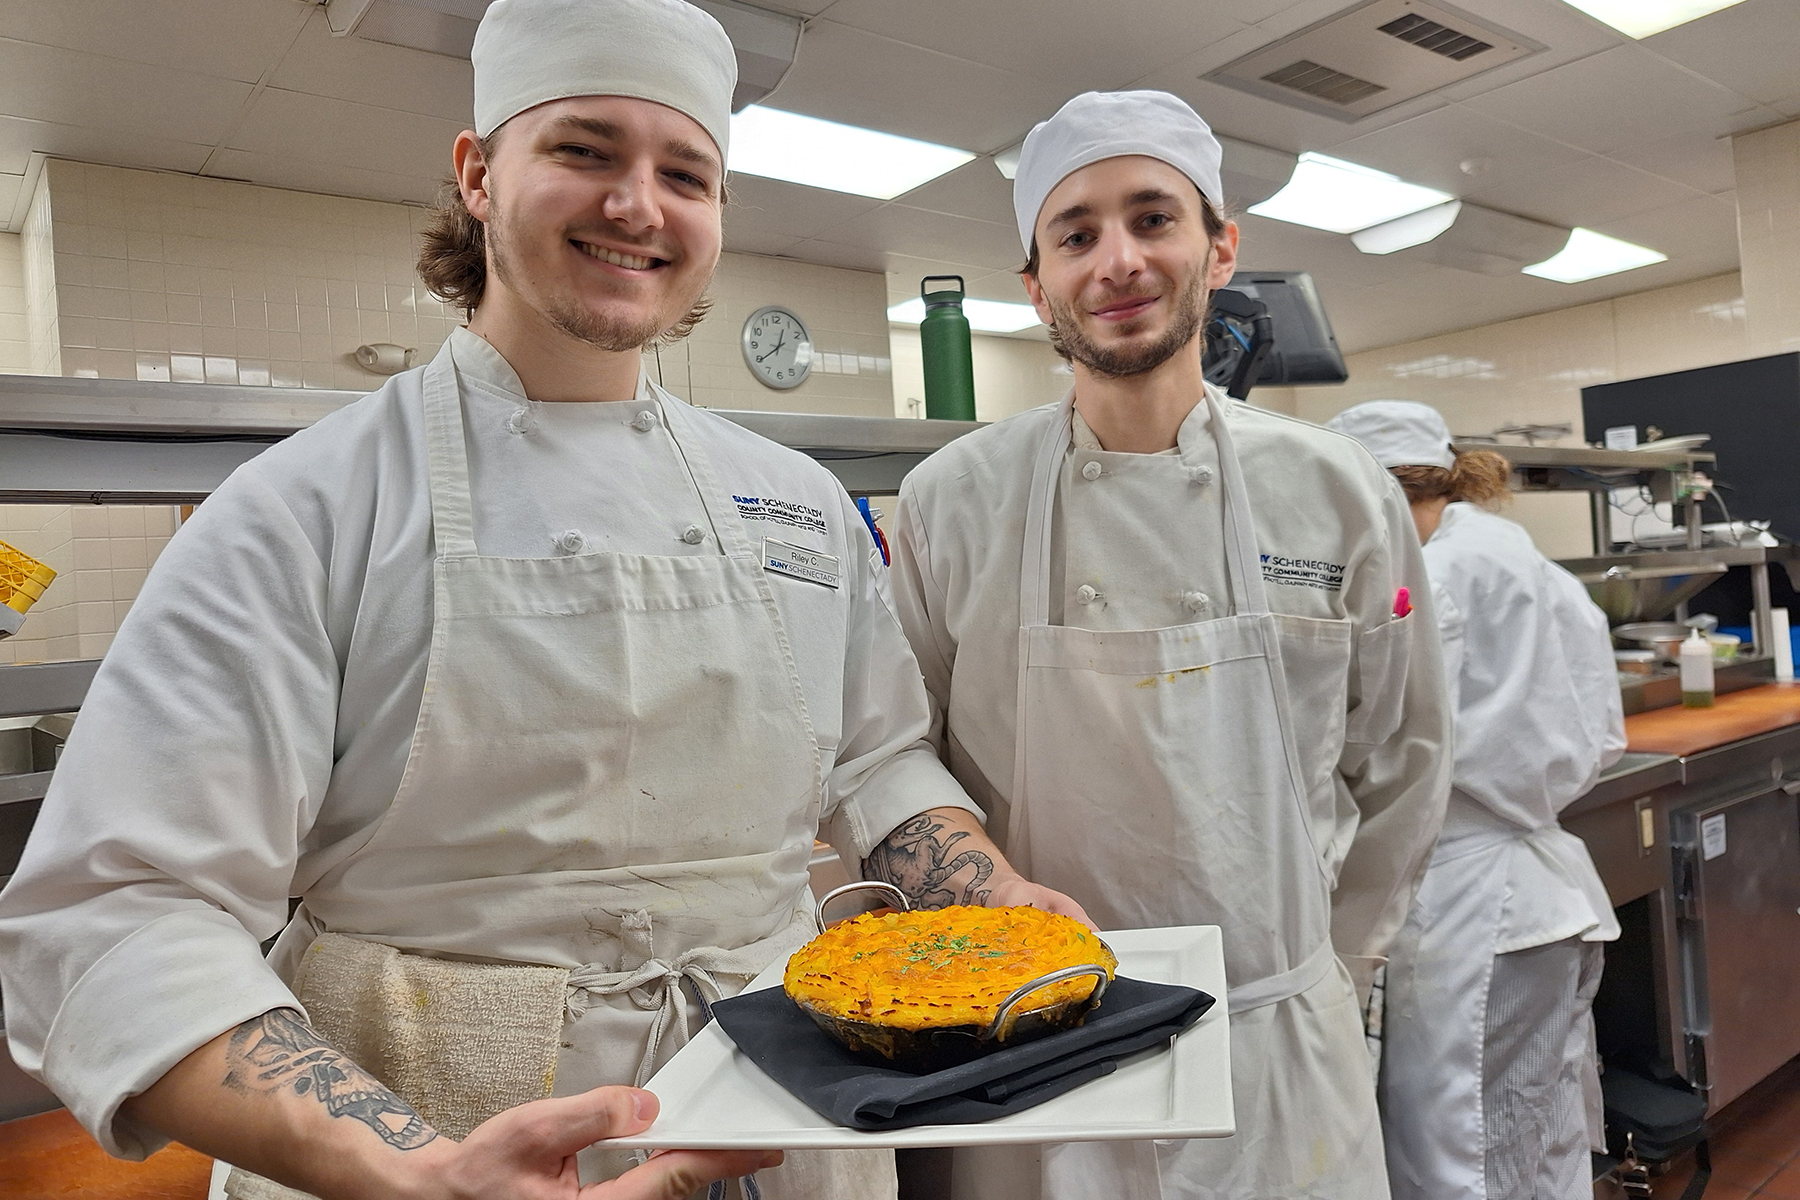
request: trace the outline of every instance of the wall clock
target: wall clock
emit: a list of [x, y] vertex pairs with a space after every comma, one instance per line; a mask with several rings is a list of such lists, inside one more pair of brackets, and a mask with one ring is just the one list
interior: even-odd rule
[[783, 390], [794, 388], [808, 377], [814, 361], [814, 346], [810, 335], [801, 319], [791, 311], [781, 306], [766, 306], [753, 312], [745, 322], [741, 336], [741, 346], [745, 362], [754, 376], [767, 387]]

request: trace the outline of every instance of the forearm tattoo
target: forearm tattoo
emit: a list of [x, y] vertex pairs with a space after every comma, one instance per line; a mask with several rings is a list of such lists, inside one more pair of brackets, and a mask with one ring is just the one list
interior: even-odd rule
[[973, 848], [951, 855], [952, 847], [970, 835], [965, 831], [946, 832], [946, 822], [928, 813], [918, 816], [897, 828], [876, 846], [864, 863], [864, 877], [890, 883], [900, 888], [917, 908], [937, 909], [953, 904], [986, 904], [990, 892], [984, 886], [995, 872], [992, 856]]
[[297, 1011], [279, 1008], [238, 1026], [227, 1042], [225, 1086], [241, 1094], [273, 1093], [284, 1088], [319, 1101], [331, 1118], [347, 1117], [365, 1124], [390, 1145], [403, 1150], [415, 1149], [436, 1139], [437, 1134], [412, 1107], [367, 1072], [318, 1037]]

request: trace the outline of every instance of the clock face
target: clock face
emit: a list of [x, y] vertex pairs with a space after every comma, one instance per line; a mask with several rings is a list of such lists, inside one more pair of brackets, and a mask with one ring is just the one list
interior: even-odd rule
[[809, 374], [814, 356], [812, 339], [801, 320], [793, 313], [778, 306], [767, 306], [756, 311], [746, 320], [741, 337], [742, 350], [747, 365], [760, 382], [770, 387], [784, 390], [798, 386]]

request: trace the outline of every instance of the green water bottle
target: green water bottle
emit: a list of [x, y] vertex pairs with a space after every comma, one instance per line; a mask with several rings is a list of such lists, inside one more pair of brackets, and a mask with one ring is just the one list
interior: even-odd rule
[[[962, 276], [927, 276], [920, 283], [925, 312], [920, 328], [926, 398], [926, 416], [931, 419], [974, 421], [976, 417], [970, 325], [961, 308], [966, 290]], [[956, 290], [930, 291], [929, 284], [934, 280], [955, 280]]]

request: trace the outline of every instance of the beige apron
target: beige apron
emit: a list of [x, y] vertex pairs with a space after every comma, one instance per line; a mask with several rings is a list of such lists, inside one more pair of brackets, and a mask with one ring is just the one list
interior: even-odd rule
[[[1300, 739], [1342, 739], [1343, 703], [1336, 703], [1335, 731], [1324, 714], [1305, 713], [1306, 727], [1298, 727], [1283, 670], [1284, 656], [1308, 670], [1348, 672], [1349, 622], [1278, 616], [1269, 610], [1246, 489], [1222, 406], [1209, 397], [1224, 505], [1232, 616], [1162, 629], [1098, 631], [1049, 624], [1051, 524], [1058, 474], [1070, 442], [1071, 395], [1040, 447], [1027, 511], [1020, 595], [1018, 727], [1007, 850], [1025, 876], [1075, 897], [1103, 929], [1212, 923], [1222, 927], [1233, 1030], [1233, 1082], [1239, 1133], [1234, 1139], [958, 1150], [954, 1194], [960, 1198], [1297, 1198], [1383, 1200], [1387, 1196], [1371, 1079], [1355, 993], [1330, 941], [1330, 888], [1307, 818], [1308, 764]], [[1063, 497], [1070, 536], [1104, 547], [1106, 513], [1135, 504], [1161, 505], [1208, 478], [1180, 456], [1141, 455], [1104, 495]]]
[[[638, 429], [666, 421], [708, 515], [720, 555], [662, 556], [598, 553], [539, 559], [481, 557], [475, 546], [461, 402], [449, 345], [424, 370], [424, 409], [436, 559], [432, 643], [418, 723], [397, 796], [367, 842], [311, 889], [276, 953], [317, 1025], [447, 1134], [460, 1136], [507, 1106], [608, 1084], [642, 1084], [686, 1039], [705, 1002], [730, 994], [812, 934], [808, 864], [823, 797], [821, 756], [771, 585], [701, 446], [690, 409], [640, 384]], [[767, 1200], [893, 1196], [891, 1153], [790, 1155], [790, 1165], [759, 1176]], [[628, 1151], [591, 1149], [580, 1156], [584, 1182], [609, 1177], [632, 1165]], [[262, 1197], [272, 1185], [235, 1171], [229, 1192]]]

